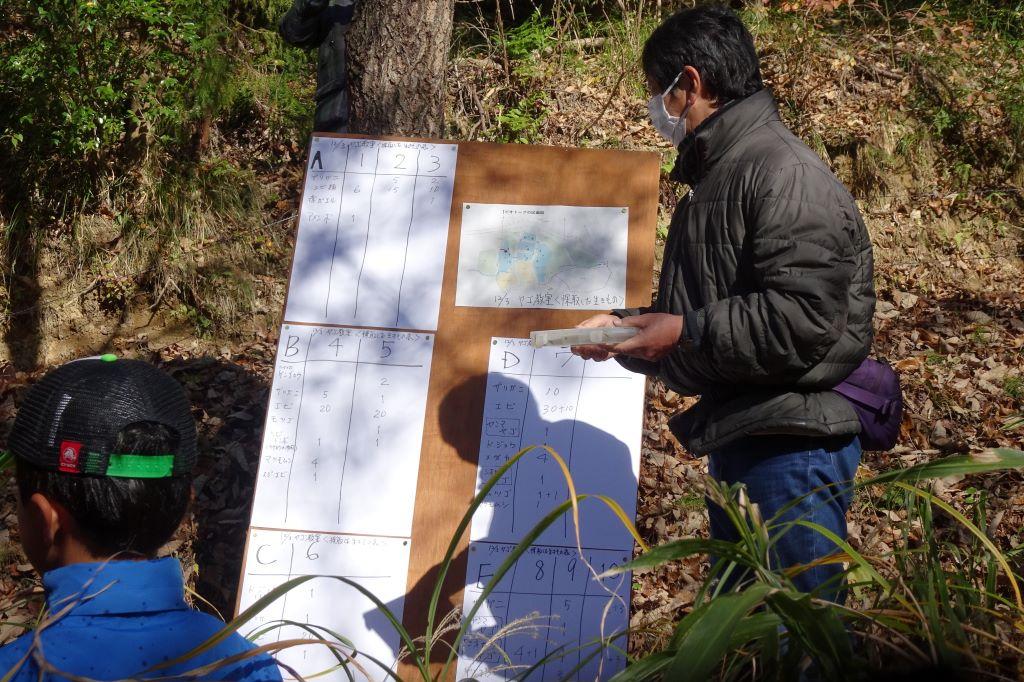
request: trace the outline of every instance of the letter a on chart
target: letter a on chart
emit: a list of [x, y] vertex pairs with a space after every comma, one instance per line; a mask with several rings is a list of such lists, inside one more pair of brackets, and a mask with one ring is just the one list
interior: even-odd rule
[[285, 318], [291, 322], [428, 330], [437, 329], [441, 288], [457, 157], [456, 145], [323, 137], [313, 136], [308, 164]]

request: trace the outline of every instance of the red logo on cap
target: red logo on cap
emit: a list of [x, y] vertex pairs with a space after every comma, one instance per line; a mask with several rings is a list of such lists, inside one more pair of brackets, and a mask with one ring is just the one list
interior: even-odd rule
[[59, 471], [66, 473], [80, 473], [81, 470], [79, 461], [82, 444], [78, 442], [70, 441], [63, 441], [60, 446], [60, 453], [58, 465]]

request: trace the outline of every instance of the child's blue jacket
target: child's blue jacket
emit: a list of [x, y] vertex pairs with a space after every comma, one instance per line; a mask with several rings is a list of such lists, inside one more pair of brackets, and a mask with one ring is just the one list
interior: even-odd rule
[[[181, 664], [147, 673], [152, 667], [187, 653], [223, 628], [222, 621], [192, 609], [185, 602], [181, 565], [175, 558], [148, 561], [119, 561], [75, 564], [51, 571], [42, 576], [47, 596], [47, 616], [40, 631], [29, 632], [0, 650], [0, 679], [17, 667], [12, 681], [40, 680], [37, 659], [41, 655], [52, 668], [72, 675], [101, 680], [178, 675], [255, 648], [239, 634], [232, 634], [216, 647]], [[200, 676], [202, 680], [281, 681], [281, 675], [271, 657], [260, 655]], [[63, 679], [59, 673], [48, 673], [41, 678], [47, 680]]]

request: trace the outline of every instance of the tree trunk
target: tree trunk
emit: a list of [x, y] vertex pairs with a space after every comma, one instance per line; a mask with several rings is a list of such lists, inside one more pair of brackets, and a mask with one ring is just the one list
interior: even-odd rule
[[348, 55], [351, 104], [350, 131], [373, 135], [406, 135], [426, 137], [441, 137], [444, 131], [445, 78], [452, 34], [454, 0], [358, 0], [356, 16], [348, 35]]

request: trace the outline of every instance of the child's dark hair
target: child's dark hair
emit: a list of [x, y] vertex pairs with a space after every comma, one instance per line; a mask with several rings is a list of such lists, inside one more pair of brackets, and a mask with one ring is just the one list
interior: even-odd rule
[[[81, 533], [80, 540], [90, 552], [99, 557], [109, 557], [119, 553], [138, 554], [151, 557], [172, 538], [187, 511], [191, 497], [191, 476], [147, 479], [81, 476], [40, 469], [19, 459], [16, 463], [16, 477], [19, 494], [24, 502], [35, 493], [42, 493], [65, 508], [75, 520]], [[117, 452], [145, 455], [160, 455], [175, 452], [179, 438], [172, 428], [153, 422], [137, 422], [126, 426], [118, 433]]]

